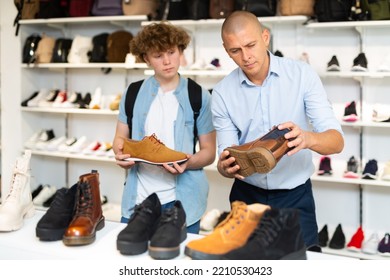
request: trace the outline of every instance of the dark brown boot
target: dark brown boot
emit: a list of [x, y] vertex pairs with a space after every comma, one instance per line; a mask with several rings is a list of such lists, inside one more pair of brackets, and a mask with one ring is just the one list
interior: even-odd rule
[[238, 174], [245, 177], [249, 176], [256, 172], [259, 173], [267, 173], [273, 169], [284, 154], [285, 154], [291, 149], [287, 146], [288, 140], [283, 136], [291, 130], [288, 129], [280, 130], [276, 127], [260, 138], [242, 145], [229, 147], [224, 150], [229, 151], [231, 157], [234, 157], [236, 162], [240, 167]]
[[87, 245], [93, 243], [95, 240], [95, 235], [96, 231], [102, 229], [104, 226], [104, 217], [102, 213], [99, 184], [99, 174], [95, 169], [91, 173], [85, 174], [80, 176], [76, 195], [76, 207], [74, 216], [63, 237], [63, 243], [68, 246]]

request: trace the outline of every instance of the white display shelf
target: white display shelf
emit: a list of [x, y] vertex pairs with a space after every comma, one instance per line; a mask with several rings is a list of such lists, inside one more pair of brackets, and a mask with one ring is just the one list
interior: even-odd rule
[[354, 127], [358, 128], [363, 127], [384, 128], [390, 128], [390, 122], [378, 122], [366, 121], [362, 121], [350, 122], [340, 121], [340, 123], [342, 126], [349, 127]]
[[38, 64], [22, 64], [22, 68], [37, 68], [60, 69], [99, 69], [103, 68], [124, 69], [136, 69], [134, 70], [142, 69], [146, 69], [148, 68], [146, 64], [147, 63], [137, 63], [133, 64], [119, 63], [82, 63], [78, 64], [66, 63], [40, 63]]
[[330, 72], [332, 71], [328, 72], [324, 72], [319, 75], [323, 78], [331, 77], [348, 78], [360, 78], [364, 77], [371, 78], [381, 78], [390, 77], [390, 72], [380, 72], [370, 71], [366, 72], [350, 71]]
[[[184, 76], [194, 76], [213, 77], [222, 77], [227, 75], [232, 71], [230, 70], [179, 70], [179, 73]], [[150, 76], [154, 75], [154, 70], [145, 70], [144, 73], [145, 75]]]
[[375, 186], [390, 187], [390, 181], [387, 181], [379, 179], [374, 180], [355, 178], [357, 179], [349, 178], [345, 178], [334, 176], [324, 176], [312, 175], [311, 180], [313, 181], [322, 182], [341, 183], [346, 184], [367, 185]]
[[39, 107], [21, 107], [21, 110], [25, 112], [49, 113], [66, 114], [75, 114], [96, 115], [108, 115], [117, 116], [119, 112], [118, 110], [100, 109], [88, 109], [66, 108], [61, 108]]
[[79, 153], [56, 152], [47, 151], [33, 150], [32, 150], [32, 155], [46, 156], [53, 157], [69, 159], [73, 159], [88, 160], [104, 162], [111, 163], [115, 163], [115, 158], [113, 157], [104, 156], [88, 155], [83, 154]]
[[332, 22], [315, 22], [309, 23], [305, 26], [308, 28], [347, 28], [368, 27], [389, 27], [390, 25], [390, 20], [380, 20], [376, 21], [352, 21]]

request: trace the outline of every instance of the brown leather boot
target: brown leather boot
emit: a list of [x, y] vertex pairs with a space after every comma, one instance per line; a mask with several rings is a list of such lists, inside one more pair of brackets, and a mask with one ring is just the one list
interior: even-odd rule
[[102, 209], [99, 186], [99, 174], [95, 169], [90, 173], [79, 176], [79, 179], [76, 196], [76, 207], [74, 216], [65, 233], [63, 239], [63, 243], [68, 246], [87, 245], [93, 243], [95, 240], [95, 235], [96, 231], [102, 229], [104, 226], [104, 217], [102, 213]]
[[277, 163], [290, 149], [287, 145], [288, 141], [284, 136], [284, 135], [291, 130], [287, 129], [279, 130], [276, 126], [272, 130], [260, 138], [242, 145], [229, 147], [224, 150], [229, 151], [231, 157], [234, 157], [236, 162], [240, 167], [238, 174], [245, 177], [249, 176], [256, 172], [259, 173], [268, 173], [275, 167]]
[[140, 141], [129, 139], [125, 139], [123, 146], [123, 154], [130, 154], [131, 158], [125, 159], [127, 160], [138, 161], [150, 164], [157, 165], [161, 165], [164, 163], [170, 164], [174, 162], [178, 162], [179, 163], [184, 162], [188, 159], [186, 154], [184, 153], [173, 150], [167, 147], [157, 138], [155, 134], [150, 135], [152, 136], [146, 136]]

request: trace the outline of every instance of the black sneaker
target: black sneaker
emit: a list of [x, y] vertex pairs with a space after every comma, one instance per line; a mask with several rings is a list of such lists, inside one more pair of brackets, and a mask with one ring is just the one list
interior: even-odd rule
[[347, 163], [347, 169], [344, 173], [343, 177], [346, 178], [350, 178], [354, 179], [359, 178], [358, 171], [358, 163], [354, 156], [351, 156]]
[[32, 191], [32, 199], [33, 199], [42, 191], [43, 187], [43, 186], [41, 183], [37, 188]]
[[336, 249], [342, 249], [345, 247], [346, 239], [342, 229], [342, 227], [340, 223], [336, 228], [336, 229], [329, 243], [329, 248]]
[[279, 259], [290, 260], [302, 260], [307, 259], [306, 252], [306, 247], [304, 243], [299, 222], [299, 214], [297, 209], [276, 209], [274, 208], [265, 212], [257, 227], [249, 238], [245, 245], [237, 249], [231, 251], [224, 255], [223, 254], [223, 259], [235, 260], [275, 260]]
[[74, 213], [74, 209], [77, 186], [77, 183], [70, 188], [62, 188], [57, 191], [54, 199], [49, 208], [39, 221], [36, 227], [36, 235], [40, 240], [45, 241], [53, 241], [62, 240], [63, 236], [73, 217]]
[[339, 63], [337, 58], [334, 54], [331, 59], [327, 64], [327, 71], [340, 71], [340, 68]]
[[156, 231], [150, 241], [149, 248], [149, 254], [152, 258], [157, 259], [171, 259], [177, 257], [180, 253], [180, 243], [184, 241], [187, 237], [186, 220], [186, 215], [183, 207], [180, 201], [175, 201], [175, 202], [172, 208], [167, 209], [162, 213], [161, 218]]
[[147, 249], [149, 240], [153, 235], [157, 227], [157, 225], [161, 215], [161, 204], [157, 195], [153, 193], [146, 198], [141, 204], [135, 206], [133, 214], [131, 215], [127, 225], [118, 235], [117, 240], [117, 249], [124, 255], [136, 255], [144, 253]]
[[377, 179], [377, 175], [378, 167], [377, 161], [374, 159], [372, 159], [367, 162], [363, 171], [362, 178], [365, 179]]
[[36, 92], [32, 92], [34, 93], [26, 99], [21, 102], [21, 106], [23, 107], [27, 107], [28, 105], [28, 101], [29, 101], [35, 98], [39, 93], [39, 91], [34, 91]]
[[282, 52], [278, 50], [276, 50], [274, 54], [275, 56], [282, 57], [284, 56]]
[[320, 161], [319, 169], [317, 173], [317, 174], [321, 176], [324, 175], [332, 175], [331, 161], [330, 157], [326, 156], [323, 156]]
[[344, 112], [343, 121], [348, 122], [354, 122], [358, 120], [358, 117], [356, 109], [356, 102], [354, 101], [351, 102], [346, 104]]
[[328, 228], [325, 224], [318, 234], [319, 242], [319, 246], [322, 247], [326, 247], [328, 245], [329, 237], [328, 232]]
[[366, 57], [364, 53], [360, 53], [353, 61], [353, 67], [352, 65], [351, 71], [355, 71], [366, 72], [368, 70], [367, 65], [368, 63]]

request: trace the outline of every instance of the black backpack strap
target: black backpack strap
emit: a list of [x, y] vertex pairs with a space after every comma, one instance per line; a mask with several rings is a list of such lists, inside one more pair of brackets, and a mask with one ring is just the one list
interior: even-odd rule
[[132, 121], [134, 104], [140, 88], [143, 82], [143, 80], [139, 80], [141, 81], [134, 82], [130, 84], [127, 90], [126, 94], [125, 105], [125, 109], [127, 117], [127, 122], [129, 129], [129, 136], [131, 139], [132, 135]]
[[200, 85], [190, 78], [188, 78], [188, 88], [189, 98], [193, 112], [194, 118], [194, 154], [196, 151], [196, 143], [198, 139], [197, 120], [198, 117], [200, 113], [200, 111], [202, 104], [202, 89]]

